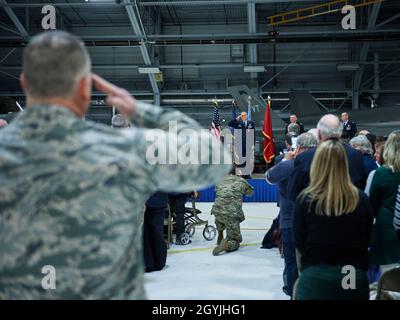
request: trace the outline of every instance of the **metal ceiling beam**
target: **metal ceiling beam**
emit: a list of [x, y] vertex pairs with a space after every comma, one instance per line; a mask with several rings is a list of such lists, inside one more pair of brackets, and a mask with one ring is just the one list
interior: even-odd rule
[[17, 77], [13, 75], [8, 73], [1, 70], [0, 69], [0, 73], [5, 75], [15, 80], [19, 81], [20, 79]]
[[[147, 39], [149, 42], [167, 40], [194, 39], [203, 40], [232, 39], [269, 38], [266, 33], [259, 33], [252, 34], [248, 33], [218, 33], [214, 34], [210, 33], [206, 34], [155, 34], [151, 35], [147, 34]], [[326, 37], [328, 40], [330, 36], [344, 36], [342, 37], [358, 35], [359, 36], [370, 36], [390, 34], [399, 34], [399, 29], [386, 29], [384, 30], [376, 30], [370, 31], [366, 30], [346, 31], [330, 30], [332, 31], [315, 31], [293, 32], [289, 32], [281, 31], [279, 35], [276, 39], [288, 37], [294, 38], [297, 37], [301, 38]], [[129, 34], [120, 35], [122, 34], [108, 35], [101, 34], [95, 35], [79, 35], [79, 33], [73, 32], [83, 40], [86, 41], [127, 40], [141, 40], [140, 36]], [[21, 40], [17, 37], [13, 36], [0, 36], [0, 40], [5, 40], [16, 41]]]
[[340, 12], [345, 5], [352, 5], [357, 8], [368, 6], [374, 3], [385, 1], [386, 0], [364, 0], [357, 3], [353, 3], [348, 0], [337, 0], [333, 1], [325, 1], [325, 3], [311, 6], [311, 7], [304, 8], [294, 9], [288, 12], [280, 13], [268, 17], [268, 27], [278, 26], [289, 23], [293, 23], [314, 17], [320, 16], [337, 12]]
[[[148, 67], [160, 68], [164, 70], [179, 69], [212, 69], [216, 68], [235, 69], [243, 69], [245, 64], [225, 63], [210, 63], [208, 64], [184, 64], [152, 65]], [[293, 62], [269, 63], [262, 63], [267, 69], [273, 67], [302, 67], [306, 68], [315, 67], [335, 67], [339, 64], [344, 64], [349, 63], [346, 61], [315, 61], [311, 62]], [[144, 65], [122, 64], [115, 65], [111, 64], [101, 64], [97, 65], [92, 65], [92, 70], [136, 70], [141, 67], [145, 67]], [[0, 65], [0, 70], [7, 71], [20, 71], [22, 67], [21, 65]], [[400, 60], [380, 60], [379, 64], [387, 67], [400, 64]], [[375, 61], [367, 61], [362, 65], [374, 65]], [[369, 80], [373, 78], [372, 76]]]
[[[253, 35], [257, 33], [256, 26], [257, 22], [256, 21], [256, 16], [255, 3], [248, 3], [247, 6], [247, 10], [248, 30], [249, 34]], [[249, 60], [250, 64], [256, 65], [257, 63], [257, 44], [249, 44]], [[256, 79], [257, 79], [257, 73], [251, 73], [251, 78]]]
[[[361, 64], [360, 70], [355, 72], [353, 87], [353, 109], [359, 109], [359, 97], [361, 86], [362, 79], [364, 72], [364, 68]], [[367, 31], [371, 32], [376, 29], [376, 24], [379, 13], [382, 3], [380, 2], [374, 4], [370, 13], [368, 22]], [[370, 46], [370, 42], [364, 42], [362, 48], [360, 52], [360, 57], [359, 62], [362, 64], [366, 61], [368, 54]]]
[[[139, 3], [140, 6], [200, 6], [221, 5], [245, 5], [249, 3], [266, 4], [285, 3], [296, 2], [292, 0], [199, 0], [197, 1], [171, 1], [167, 2], [157, 1], [148, 1]], [[315, 0], [302, 0], [298, 2], [315, 2]]]
[[[143, 24], [141, 23], [140, 18], [139, 12], [137, 12], [138, 16], [136, 16], [135, 11], [133, 7], [133, 3], [129, 0], [123, 0], [123, 2], [126, 6], [126, 10], [133, 29], [134, 33], [141, 38], [140, 50], [145, 64], [146, 66], [150, 66], [152, 64], [146, 45], [147, 37], [143, 28]], [[155, 101], [158, 102], [160, 93], [156, 79], [154, 74], [148, 74], [152, 89], [155, 95]]]
[[24, 40], [29, 40], [30, 37], [24, 26], [23, 26], [14, 12], [8, 5], [7, 7], [8, 4], [6, 0], [0, 0], [0, 6], [1, 4], [4, 8], [6, 12], [14, 24], [17, 28]]
[[[367, 87], [371, 81], [375, 79], [376, 77], [375, 72], [373, 75], [366, 80], [361, 84], [361, 90]], [[384, 74], [386, 70], [390, 69], [394, 64], [385, 64], [385, 66], [379, 70], [379, 79]], [[378, 59], [375, 64], [377, 63], [380, 64]]]
[[380, 79], [381, 81], [385, 79], [390, 76], [400, 72], [400, 68], [396, 68], [398, 69], [395, 69], [383, 75]]
[[[157, 65], [152, 65], [148, 67], [156, 67], [167, 70], [170, 69], [211, 69], [215, 68], [238, 69], [243, 69], [245, 64], [225, 63], [211, 63], [207, 64], [179, 64]], [[304, 67], [306, 68], [320, 66], [331, 67], [335, 67], [339, 64], [345, 64], [349, 61], [314, 61], [312, 62], [298, 62], [262, 63], [266, 68], [275, 67], [285, 67], [289, 66], [294, 67]], [[97, 65], [92, 65], [92, 69], [97, 70], [109, 69], [112, 70], [130, 70], [137, 69], [140, 67], [145, 67], [144, 65], [122, 64], [112, 65], [114, 64], [101, 64]], [[0, 66], [0, 70], [9, 71], [20, 71], [22, 67], [21, 65], [7, 65], [5, 66]], [[393, 65], [400, 64], [400, 60], [380, 60], [379, 64], [388, 66]], [[363, 65], [373, 65], [376, 63], [373, 61], [366, 61]]]
[[[138, 6], [198, 6], [223, 5], [245, 5], [251, 2], [261, 4], [286, 3], [295, 2], [291, 0], [201, 0], [199, 1], [172, 1], [168, 2], [154, 1], [143, 2], [143, 1], [138, 2]], [[56, 7], [78, 7], [103, 6], [124, 6], [124, 3], [118, 3], [115, 1], [97, 1], [95, 2], [87, 2], [65, 3], [52, 3], [50, 4]], [[9, 3], [7, 6], [11, 8], [26, 7], [43, 7], [44, 3]], [[301, 0], [301, 2], [314, 2], [317, 0]]]
[[[148, 36], [149, 43], [155, 46], [182, 46], [205, 45], [209, 46], [237, 44], [251, 44], [284, 43], [288, 44], [301, 43], [328, 43], [339, 42], [343, 43], [356, 42], [373, 42], [396, 41], [400, 41], [400, 33], [397, 31], [392, 32], [386, 30], [385, 32], [353, 33], [330, 35], [323, 34], [314, 36], [310, 35], [302, 36], [285, 36], [281, 35], [277, 37], [271, 37], [265, 36], [255, 37], [251, 36], [238, 38], [215, 39], [211, 38], [203, 39], [180, 39], [158, 40], [150, 40]], [[137, 47], [145, 45], [146, 42], [142, 40], [133, 40], [129, 35], [127, 39], [111, 40], [84, 40], [86, 46], [91, 47]], [[16, 39], [10, 40], [10, 37], [2, 37], [0, 40], [0, 47], [23, 47], [27, 45], [27, 40]]]
[[14, 48], [10, 50], [0, 61], [0, 65], [16, 50], [16, 48]]
[[[251, 37], [268, 37], [267, 32], [242, 33], [216, 33], [194, 34], [159, 34], [147, 35], [147, 39], [150, 41], [157, 40], [167, 40], [190, 39], [219, 39], [240, 38], [247, 39]], [[367, 35], [372, 34], [399, 33], [399, 29], [388, 29], [384, 30], [366, 30], [346, 31], [342, 30], [310, 31], [297, 32], [289, 31], [280, 31], [278, 38], [281, 37], [308, 37], [323, 36], [327, 37], [331, 35]], [[83, 40], [88, 39], [116, 39], [137, 38], [131, 35], [120, 35], [100, 36], [91, 35], [89, 36], [84, 35], [80, 36]]]
[[[230, 93], [227, 91], [191, 91], [185, 90], [183, 91], [167, 91], [159, 92], [161, 96], [222, 96], [230, 96]], [[311, 94], [348, 94], [350, 90], [340, 89], [335, 90], [331, 89], [310, 89], [306, 88]], [[296, 90], [297, 88], [289, 89], [278, 89], [267, 91], [263, 91], [259, 94], [266, 96], [270, 94], [279, 95], [286, 95], [292, 90]], [[400, 93], [400, 89], [382, 89], [378, 90], [367, 90], [364, 92], [371, 93], [392, 94], [396, 94]], [[0, 96], [20, 97], [24, 97], [26, 93], [20, 92], [0, 91]], [[130, 91], [130, 94], [134, 96], [152, 96], [155, 94], [152, 92], [140, 92]], [[93, 92], [91, 96], [100, 97], [105, 97], [107, 94]], [[298, 88], [300, 90], [304, 90], [305, 88]]]
[[376, 24], [376, 29], [377, 29], [388, 23], [389, 23], [399, 18], [400, 18], [400, 13], [399, 13], [395, 15], [382, 22], [377, 25]]
[[281, 70], [272, 77], [259, 88], [262, 89], [267, 86], [267, 85], [281, 74], [287, 69], [295, 63], [309, 50], [313, 47], [313, 46], [305, 48], [297, 57], [296, 57], [288, 64]]
[[49, 4], [55, 7], [61, 8], [65, 7], [70, 8], [94, 7], [97, 6], [112, 6], [116, 7], [116, 6], [120, 7], [124, 5], [123, 4], [117, 3], [114, 1], [107, 1], [109, 2], [101, 1], [97, 1], [95, 2], [79, 2], [71, 3], [67, 2], [61, 3], [54, 2], [46, 3], [12, 3], [2, 4], [0, 1], [0, 7], [19, 8], [26, 8], [42, 7], [47, 4]]
[[8, 26], [1, 24], [0, 25], [0, 29], [2, 29], [18, 35], [20, 35], [20, 33], [16, 30], [12, 28], [11, 28]]

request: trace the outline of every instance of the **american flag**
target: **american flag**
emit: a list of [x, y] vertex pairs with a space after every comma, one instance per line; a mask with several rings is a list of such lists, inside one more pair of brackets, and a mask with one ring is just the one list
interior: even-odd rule
[[213, 117], [211, 129], [211, 133], [219, 140], [221, 139], [221, 135], [220, 120], [218, 108], [215, 106], [213, 114]]

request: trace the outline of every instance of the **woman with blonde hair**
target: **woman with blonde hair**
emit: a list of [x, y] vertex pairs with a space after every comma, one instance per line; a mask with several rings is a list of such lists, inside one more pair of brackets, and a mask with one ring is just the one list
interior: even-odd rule
[[311, 166], [310, 177], [310, 184], [297, 198], [295, 204], [293, 225], [295, 246], [300, 256], [299, 270], [301, 271], [295, 299], [301, 300], [338, 299], [369, 299], [369, 289], [367, 277], [368, 263], [368, 249], [373, 223], [373, 212], [368, 198], [363, 191], [356, 188], [351, 181], [349, 174], [349, 167], [345, 149], [337, 139], [332, 139], [324, 142], [318, 147]]
[[397, 264], [400, 260], [400, 241], [393, 226], [394, 213], [395, 209], [397, 191], [400, 184], [400, 131], [393, 131], [389, 136], [385, 144], [383, 155], [384, 165], [376, 170], [375, 174], [372, 181], [370, 191], [370, 198], [374, 211], [376, 219], [373, 230], [371, 244], [371, 250], [370, 254], [371, 264], [382, 265], [384, 270], [387, 265]]

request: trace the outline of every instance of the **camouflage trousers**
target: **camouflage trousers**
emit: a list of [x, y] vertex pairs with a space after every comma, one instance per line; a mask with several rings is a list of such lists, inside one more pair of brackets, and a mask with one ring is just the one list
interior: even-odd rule
[[240, 246], [240, 244], [242, 241], [242, 236], [240, 230], [240, 221], [237, 219], [232, 217], [220, 216], [215, 216], [215, 221], [218, 232], [222, 232], [226, 229], [226, 236], [225, 238], [228, 242], [228, 252], [237, 250]]

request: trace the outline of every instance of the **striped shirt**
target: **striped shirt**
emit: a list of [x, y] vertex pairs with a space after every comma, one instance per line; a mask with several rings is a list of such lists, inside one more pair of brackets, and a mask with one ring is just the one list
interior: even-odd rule
[[395, 214], [393, 224], [396, 231], [400, 231], [400, 184], [399, 187], [397, 195], [395, 210]]

